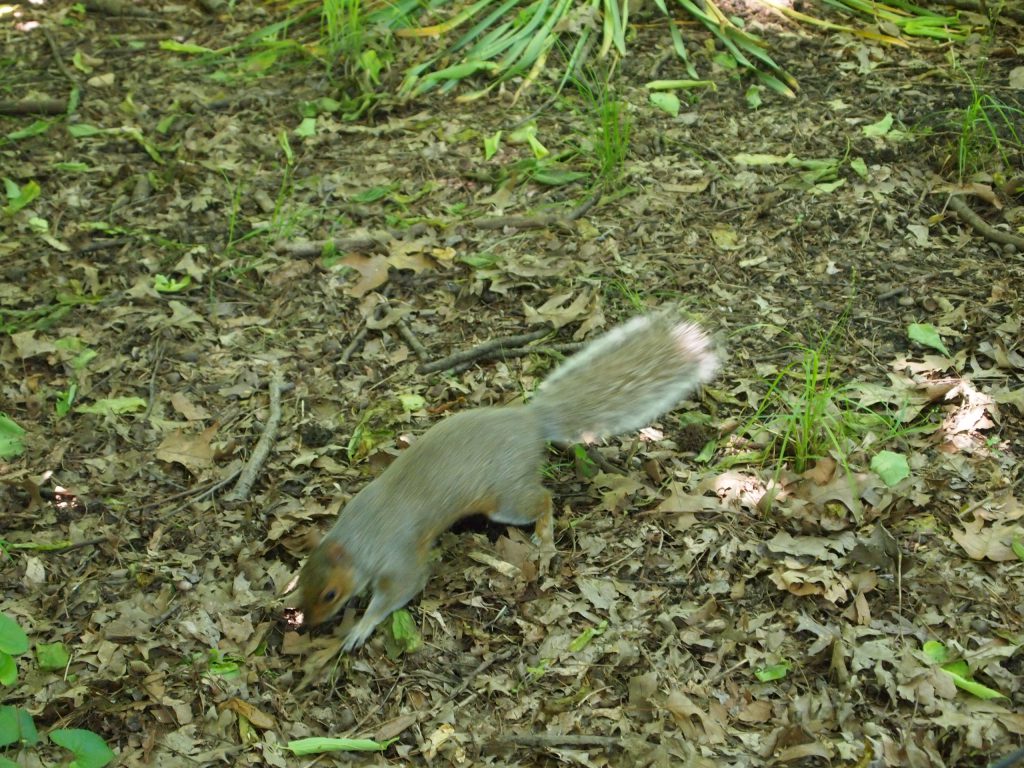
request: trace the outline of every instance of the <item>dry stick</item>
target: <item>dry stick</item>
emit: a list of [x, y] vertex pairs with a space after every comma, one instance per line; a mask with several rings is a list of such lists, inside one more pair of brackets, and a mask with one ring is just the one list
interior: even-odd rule
[[533, 229], [541, 229], [553, 226], [569, 227], [566, 217], [556, 214], [544, 214], [535, 216], [526, 216], [512, 215], [478, 219], [471, 222], [473, 226], [479, 229], [502, 229], [509, 228], [522, 230]]
[[[385, 695], [381, 698], [377, 707], [367, 712], [353, 727], [349, 729], [350, 733], [358, 734], [369, 720], [383, 710], [385, 705], [403, 677], [403, 673], [405, 669], [405, 656], [394, 682]], [[417, 719], [417, 722], [427, 714], [423, 711]], [[332, 683], [332, 688], [336, 687]]]
[[115, 17], [127, 17], [159, 21], [164, 21], [161, 17], [135, 7], [128, 3], [121, 0], [82, 0], [86, 10]]
[[55, 62], [62, 74], [70, 83], [73, 89], [79, 87], [79, 83], [67, 67], [64, 62], [57, 43], [52, 33], [45, 25], [42, 30], [51, 50]]
[[572, 746], [576, 747], [587, 746], [613, 747], [622, 745], [622, 739], [617, 737], [582, 734], [519, 734], [503, 736], [493, 739], [492, 743], [534, 747], [551, 748], [562, 746]]
[[629, 474], [625, 470], [610, 463], [600, 452], [595, 445], [586, 444], [585, 449], [588, 458], [596, 465], [605, 472], [611, 474], [625, 475]]
[[162, 361], [164, 350], [164, 343], [162, 338], [157, 341], [156, 349], [154, 351], [152, 367], [148, 391], [148, 402], [146, 410], [143, 417], [143, 421], [148, 421], [155, 405], [156, 389], [156, 379], [160, 364]]
[[[339, 359], [339, 365], [349, 365], [351, 358], [363, 343], [368, 335], [369, 328], [364, 317], [363, 325], [343, 351]], [[386, 300], [375, 307], [372, 315], [374, 320], [380, 320], [386, 312], [388, 306]]]
[[[328, 241], [294, 242], [278, 241], [274, 247], [276, 252], [299, 258], [309, 258], [319, 256], [329, 244], [337, 251], [365, 253], [384, 248], [392, 240], [419, 237], [430, 230], [425, 224], [420, 223], [404, 231], [394, 230], [369, 232], [365, 235], [340, 238]], [[517, 229], [538, 229], [550, 227], [571, 228], [571, 223], [581, 218], [600, 201], [601, 192], [597, 192], [568, 214], [546, 214], [534, 216], [521, 216], [515, 215], [484, 218], [466, 222], [465, 226], [470, 226], [485, 230], [510, 228]]]
[[42, 554], [63, 554], [78, 549], [101, 544], [109, 541], [109, 537], [103, 537], [77, 542], [50, 546], [35, 550]]
[[81, 246], [76, 250], [79, 254], [120, 247], [131, 242], [131, 238], [115, 238], [111, 239], [96, 240]]
[[227, 9], [227, 3], [223, 0], [198, 0], [200, 7], [206, 12], [211, 15], [216, 15]]
[[558, 226], [569, 229], [572, 222], [583, 218], [590, 209], [594, 207], [601, 198], [601, 190], [599, 189], [580, 205], [576, 207], [566, 216], [555, 213], [548, 213], [537, 216], [496, 216], [492, 218], [477, 219], [468, 223], [480, 229], [502, 229], [509, 227], [516, 229], [542, 229], [548, 226]]
[[456, 353], [436, 361], [425, 363], [418, 368], [418, 373], [431, 373], [445, 370], [460, 365], [472, 362], [498, 354], [504, 354], [508, 348], [519, 347], [530, 342], [538, 340], [551, 333], [551, 327], [546, 327], [536, 331], [509, 337], [489, 340], [471, 349]]
[[953, 208], [959, 217], [987, 239], [997, 243], [1013, 245], [1024, 253], [1024, 238], [996, 229], [987, 223], [976, 213], [958, 196], [949, 196], [948, 201], [949, 206]]
[[[510, 648], [497, 653], [488, 659], [480, 662], [474, 670], [464, 677], [463, 682], [448, 695], [448, 700], [453, 701], [466, 690], [468, 689], [478, 676], [496, 663], [505, 662], [515, 654], [518, 650], [517, 648]], [[460, 703], [457, 708], [462, 707]]]
[[[220, 489], [228, 485], [240, 475], [242, 470], [235, 470], [225, 477], [215, 482], [208, 484], [206, 487], [199, 491], [190, 490], [181, 494], [175, 494], [175, 498], [183, 495], [187, 495], [187, 500], [178, 506], [163, 514], [164, 519], [171, 518], [191, 505], [191, 504], [199, 502], [206, 498], [214, 496]], [[149, 506], [158, 506], [155, 504]]]
[[[556, 352], [566, 355], [573, 353], [583, 348], [584, 344], [580, 342], [569, 342], [565, 343], [541, 347], [503, 348], [490, 357], [498, 357], [506, 359], [529, 356], [538, 352]], [[471, 361], [454, 366], [451, 370], [455, 373], [460, 373], [472, 367], [476, 361]]]
[[351, 357], [362, 344], [368, 334], [368, 330], [365, 324], [364, 324], [343, 351], [339, 360], [339, 364], [346, 365], [350, 362]]
[[581, 205], [579, 206], [567, 217], [569, 221], [576, 221], [583, 217], [600, 200], [601, 192], [597, 191]]
[[876, 295], [876, 301], [881, 302], [900, 296], [907, 292], [908, 290], [907, 286], [898, 286], [883, 292]]
[[598, 191], [567, 215], [557, 214], [545, 214], [534, 216], [520, 216], [512, 215], [478, 219], [470, 222], [472, 226], [482, 229], [502, 229], [506, 228], [523, 229], [536, 229], [556, 226], [567, 229], [571, 228], [571, 223], [581, 218], [599, 201], [601, 193]]
[[397, 328], [400, 335], [413, 350], [417, 357], [422, 362], [428, 360], [430, 356], [428, 351], [415, 335], [411, 328], [404, 318], [399, 318], [396, 323]]
[[226, 497], [225, 501], [242, 501], [248, 499], [253, 485], [259, 472], [269, 455], [272, 446], [276, 438], [276, 434], [281, 418], [281, 395], [284, 384], [282, 373], [278, 370], [273, 373], [269, 387], [270, 411], [268, 420], [248, 462], [243, 469], [235, 486], [231, 493]]
[[[452, 701], [469, 687], [477, 676], [496, 663], [505, 661], [515, 654], [516, 649], [509, 649], [498, 653], [490, 658], [483, 661], [470, 673], [465, 677], [463, 682], [449, 694], [448, 700]], [[350, 731], [354, 733], [358, 733], [367, 720], [377, 712], [372, 712], [363, 717]], [[475, 693], [455, 706], [456, 710], [460, 709], [477, 695]], [[421, 716], [416, 719], [418, 723], [425, 714], [421, 712]], [[390, 695], [391, 691], [385, 697], [385, 701]], [[394, 690], [394, 685], [391, 690]]]
[[387, 233], [380, 232], [362, 236], [339, 238], [329, 241], [297, 242], [298, 243], [282, 242], [275, 243], [275, 252], [302, 258], [316, 257], [323, 253], [325, 247], [329, 242], [336, 251], [355, 252], [365, 253], [373, 251], [392, 239]]
[[23, 100], [6, 100], [0, 101], [0, 115], [15, 116], [32, 114], [59, 115], [66, 113], [69, 101], [60, 99], [25, 99]]

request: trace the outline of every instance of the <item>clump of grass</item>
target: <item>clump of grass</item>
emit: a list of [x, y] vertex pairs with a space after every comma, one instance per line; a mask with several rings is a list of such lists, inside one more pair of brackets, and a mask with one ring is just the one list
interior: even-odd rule
[[[840, 437], [843, 432], [842, 416], [835, 407], [836, 389], [834, 385], [829, 361], [821, 348], [805, 348], [800, 363], [788, 366], [778, 374], [751, 420], [751, 425], [762, 424], [770, 436], [765, 456], [773, 456], [780, 460], [791, 460], [797, 472], [804, 472], [813, 462], [822, 458], [831, 447], [841, 452], [843, 448]], [[797, 385], [792, 388], [785, 385], [796, 374]]]
[[867, 407], [856, 401], [856, 384], [836, 375], [833, 367], [832, 346], [835, 328], [815, 346], [798, 346], [799, 359], [781, 370], [771, 382], [767, 392], [742, 430], [760, 449], [733, 459], [728, 463], [752, 462], [773, 465], [776, 481], [787, 466], [797, 473], [805, 472], [820, 460], [830, 456], [848, 473], [853, 454], [869, 446], [884, 445], [914, 433], [932, 431], [936, 426], [914, 420], [907, 420], [905, 411], [892, 405]]
[[991, 172], [993, 164], [1005, 169], [1012, 165], [1011, 154], [1024, 150], [1024, 112], [1019, 108], [1007, 105], [995, 96], [985, 91], [971, 79], [971, 101], [960, 113], [956, 152], [958, 174], [961, 181], [980, 171]]
[[364, 48], [366, 35], [365, 19], [362, 9], [362, 0], [323, 0], [321, 15], [321, 42], [332, 59], [340, 58], [352, 62], [357, 61]]
[[583, 117], [586, 128], [582, 131], [581, 152], [592, 160], [595, 178], [601, 185], [608, 186], [616, 182], [621, 178], [629, 151], [632, 128], [632, 118], [627, 103], [614, 97], [608, 84], [608, 78], [599, 76], [588, 68], [585, 74], [570, 80], [583, 99], [584, 105]]

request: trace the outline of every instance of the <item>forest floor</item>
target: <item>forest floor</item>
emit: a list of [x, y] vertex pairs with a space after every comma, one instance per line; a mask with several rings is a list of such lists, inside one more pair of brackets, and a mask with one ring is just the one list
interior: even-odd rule
[[[31, 645], [2, 699], [32, 714], [38, 729], [86, 728], [104, 737], [123, 765], [310, 765], [285, 745], [310, 735], [395, 740], [381, 753], [360, 753], [358, 764], [658, 766], [985, 766], [1024, 742], [1024, 329], [1024, 252], [1004, 236], [1023, 233], [1024, 206], [1004, 182], [1021, 170], [1022, 27], [1009, 19], [954, 47], [918, 42], [906, 49], [791, 27], [761, 30], [802, 88], [793, 101], [763, 89], [755, 109], [747, 80], [715, 64], [698, 28], [683, 26], [698, 68], [718, 89], [691, 91], [675, 117], [650, 104], [646, 81], [683, 76], [659, 23], [643, 27], [624, 61], [556, 98], [543, 82], [514, 102], [514, 84], [468, 104], [440, 94], [401, 105], [383, 100], [354, 122], [309, 105], [346, 93], [313, 59], [199, 55], [160, 46], [167, 39], [221, 49], [270, 21], [249, 5], [228, 22], [186, 5], [159, 10], [171, 23], [64, 6], [23, 6], [3, 23], [2, 98], [66, 99], [72, 81], [84, 94], [71, 119], [30, 114], [0, 117], [0, 174], [9, 180], [0, 249], [0, 446], [0, 583], [3, 611], [25, 629]], [[651, 429], [602, 444], [597, 464], [553, 447], [543, 472], [555, 497], [557, 560], [543, 573], [526, 530], [471, 522], [441, 536], [428, 587], [408, 605], [421, 645], [399, 647], [386, 622], [359, 651], [341, 653], [347, 619], [311, 631], [296, 627], [286, 591], [305, 555], [341, 509], [409, 440], [452, 411], [514, 401], [537, 386], [566, 349], [641, 311], [671, 302], [707, 327], [726, 351], [719, 377]], [[551, 332], [528, 345], [429, 374], [420, 364], [546, 326]], [[630, 131], [621, 174], [598, 186], [598, 167], [615, 145], [602, 114]], [[2, 754], [25, 765], [52, 763], [65, 753], [47, 743]], [[271, 448], [248, 491], [234, 484], [264, 434]], [[531, 118], [547, 159], [513, 134]], [[949, 204], [951, 192], [994, 230], [977, 227]], [[276, 429], [268, 396], [275, 376], [282, 384]], [[485, 159], [484, 142], [501, 131], [494, 156]], [[993, 145], [983, 114], [1003, 138]]]

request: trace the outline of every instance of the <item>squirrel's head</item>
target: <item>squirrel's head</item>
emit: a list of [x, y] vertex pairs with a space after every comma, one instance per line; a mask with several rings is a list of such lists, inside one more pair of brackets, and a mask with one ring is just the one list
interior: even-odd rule
[[355, 571], [350, 556], [342, 545], [325, 539], [309, 557], [301, 570], [299, 578], [299, 604], [303, 614], [303, 624], [310, 626], [314, 626], [332, 618], [356, 591]]

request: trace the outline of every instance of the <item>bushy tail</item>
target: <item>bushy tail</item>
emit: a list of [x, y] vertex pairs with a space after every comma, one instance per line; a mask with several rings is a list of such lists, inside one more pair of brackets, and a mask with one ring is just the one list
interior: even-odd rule
[[695, 324], [674, 319], [665, 311], [635, 318], [601, 336], [565, 362], [541, 385], [528, 407], [539, 410], [546, 439], [561, 441], [589, 440], [623, 433], [642, 427], [669, 410], [698, 385], [711, 379], [718, 369], [719, 361], [705, 332]]

